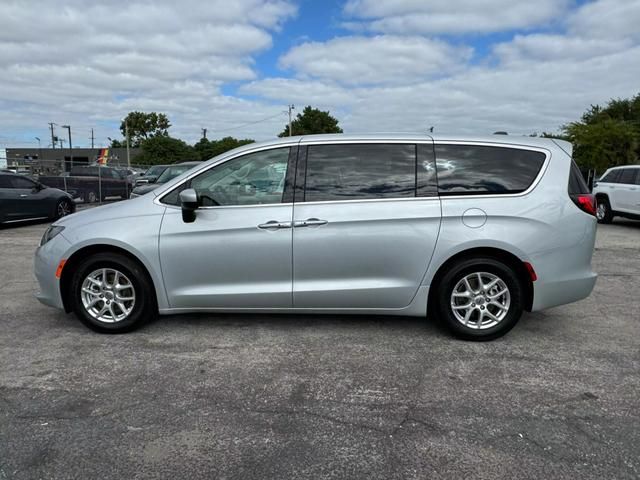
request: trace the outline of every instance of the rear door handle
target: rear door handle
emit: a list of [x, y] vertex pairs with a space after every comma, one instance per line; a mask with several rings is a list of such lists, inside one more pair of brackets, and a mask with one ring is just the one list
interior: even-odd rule
[[24, 198], [29, 196], [26, 194], [20, 194], [20, 198]]
[[303, 221], [294, 221], [293, 224], [294, 227], [303, 227], [314, 226], [325, 225], [329, 223], [327, 222], [329, 221], [316, 218], [310, 218]]
[[275, 220], [271, 220], [265, 223], [257, 225], [259, 229], [272, 230], [286, 228], [292, 228], [292, 223], [290, 222], [279, 222]]

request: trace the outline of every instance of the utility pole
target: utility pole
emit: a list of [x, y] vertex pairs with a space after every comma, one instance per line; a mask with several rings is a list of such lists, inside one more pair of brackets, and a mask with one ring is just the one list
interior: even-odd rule
[[127, 164], [127, 165], [129, 169], [131, 168], [130, 159], [130, 146], [129, 137], [128, 122], [125, 121], [125, 128], [126, 144]]
[[91, 128], [91, 138], [90, 136], [91, 144], [91, 149], [94, 149], [94, 130], [95, 129]]
[[296, 109], [294, 108], [296, 107], [292, 104], [290, 104], [288, 106], [289, 127], [289, 136], [292, 136], [292, 110]]
[[68, 130], [69, 147], [70, 159], [70, 169], [74, 168], [73, 167], [73, 156], [72, 143], [71, 130], [71, 126], [69, 125], [63, 125], [62, 128], [64, 128]]
[[51, 122], [49, 124], [51, 132], [51, 134], [52, 148], [55, 149], [55, 142], [54, 127], [55, 123]]
[[207, 128], [203, 128], [201, 129], [202, 133], [202, 137], [205, 139], [207, 139]]

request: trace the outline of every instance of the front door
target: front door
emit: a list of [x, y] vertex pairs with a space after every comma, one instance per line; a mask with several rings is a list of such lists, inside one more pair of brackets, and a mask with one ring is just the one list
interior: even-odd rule
[[284, 196], [290, 149], [281, 147], [247, 154], [217, 165], [185, 182], [180, 188], [194, 188], [198, 194], [200, 204], [194, 223], [184, 223], [180, 208], [177, 189], [160, 200], [168, 206], [161, 225], [159, 251], [166, 291], [172, 308], [235, 308], [284, 308], [292, 306], [292, 272], [291, 257], [292, 235], [292, 205]]
[[416, 294], [433, 254], [440, 226], [441, 212], [436, 186], [432, 144], [371, 143], [360, 144], [309, 145], [306, 154], [299, 162], [298, 168], [306, 168], [304, 196], [296, 198], [294, 209], [293, 252], [294, 308], [317, 308], [398, 309], [408, 306]]
[[2, 183], [6, 188], [2, 188], [3, 194], [0, 195], [5, 206], [4, 216], [6, 221], [23, 219], [49, 217], [53, 211], [53, 206], [46, 200], [46, 192], [38, 187], [35, 182], [28, 178], [17, 175], [5, 175]]

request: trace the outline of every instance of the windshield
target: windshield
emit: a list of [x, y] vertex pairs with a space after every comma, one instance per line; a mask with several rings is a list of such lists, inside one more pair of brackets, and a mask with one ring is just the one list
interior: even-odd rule
[[143, 174], [146, 176], [157, 176], [161, 174], [166, 167], [164, 166], [154, 166], [150, 168]]
[[178, 166], [173, 166], [166, 169], [160, 176], [157, 181], [157, 183], [164, 183], [174, 178], [190, 169], [194, 165], [176, 165]]

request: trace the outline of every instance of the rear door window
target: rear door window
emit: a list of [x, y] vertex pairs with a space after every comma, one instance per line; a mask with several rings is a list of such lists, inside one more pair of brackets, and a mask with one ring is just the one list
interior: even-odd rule
[[0, 188], [12, 188], [11, 182], [10, 181], [10, 177], [6, 175], [0, 175]]
[[306, 176], [304, 202], [403, 198], [416, 196], [416, 144], [337, 144], [335, 145], [312, 145], [308, 147], [306, 163]]
[[530, 187], [538, 175], [545, 161], [546, 155], [541, 152], [517, 148], [471, 145], [449, 144], [436, 144], [435, 148], [438, 183], [438, 188], [440, 196], [455, 195], [503, 194], [521, 193]]
[[634, 184], [635, 182], [636, 170], [631, 168], [623, 168], [625, 169], [621, 169], [621, 173], [619, 178], [618, 183], [625, 184]]

